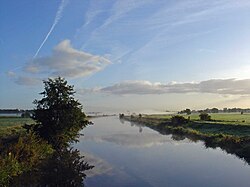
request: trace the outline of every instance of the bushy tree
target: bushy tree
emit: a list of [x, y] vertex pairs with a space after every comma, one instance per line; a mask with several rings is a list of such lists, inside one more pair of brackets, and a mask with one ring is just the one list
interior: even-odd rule
[[174, 116], [173, 117], [172, 115], [171, 120], [172, 125], [176, 126], [181, 125], [188, 123], [188, 121], [185, 117], [178, 115]]
[[67, 84], [67, 81], [63, 78], [59, 77], [54, 79], [50, 79], [43, 81], [45, 90], [40, 94], [44, 97], [40, 100], [35, 100], [34, 103], [36, 106], [36, 110], [35, 108], [33, 118], [37, 123], [33, 126], [33, 130], [42, 138], [46, 140], [56, 148], [61, 148], [62, 146], [66, 146], [71, 142], [76, 141], [79, 135], [79, 131], [89, 123], [86, 119], [86, 115], [82, 111], [82, 106], [73, 96], [75, 92], [72, 86]]
[[212, 108], [211, 111], [213, 113], [218, 113], [219, 111], [219, 109], [217, 108]]
[[188, 107], [187, 109], [183, 110], [177, 113], [182, 114], [186, 113], [188, 115], [192, 114], [191, 113], [191, 111]]
[[210, 121], [211, 120], [211, 116], [208, 114], [204, 112], [202, 113], [200, 113], [199, 118], [200, 116], [200, 120], [206, 121]]
[[191, 114], [191, 110], [187, 108], [185, 111], [187, 115], [190, 115]]

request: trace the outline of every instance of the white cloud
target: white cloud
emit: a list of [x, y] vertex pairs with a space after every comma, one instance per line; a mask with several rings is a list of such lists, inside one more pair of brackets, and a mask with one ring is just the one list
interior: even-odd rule
[[60, 76], [74, 78], [87, 76], [97, 72], [101, 70], [111, 63], [109, 60], [101, 56], [94, 55], [75, 49], [71, 45], [70, 40], [64, 40], [55, 47], [53, 51], [51, 56], [36, 58], [26, 65], [25, 71], [31, 73], [47, 73], [51, 76]]
[[[89, 140], [94, 141], [99, 143], [102, 142], [110, 142], [114, 143], [118, 145], [134, 148], [150, 147], [163, 144], [169, 142], [167, 143], [172, 143], [173, 141], [170, 137], [166, 136], [159, 136], [158, 134], [146, 133], [141, 133], [139, 134], [115, 134], [100, 136], [86, 136], [85, 135], [84, 140]], [[143, 131], [142, 127], [138, 126], [138, 131], [144, 132]], [[182, 142], [180, 143], [184, 143], [186, 142]]]
[[198, 83], [172, 83], [165, 84], [157, 83], [152, 83], [148, 81], [126, 81], [121, 83], [115, 84], [111, 86], [95, 89], [84, 90], [83, 93], [88, 93], [90, 92], [103, 93], [121, 95], [126, 95], [135, 94], [139, 95], [154, 94], [177, 93], [208, 93], [219, 94], [228, 95], [226, 94], [233, 95], [250, 95], [250, 79], [243, 79], [239, 80], [235, 79], [210, 79], [212, 80], [202, 81]]
[[8, 71], [7, 74], [8, 77], [12, 78], [16, 77], [16, 73], [12, 71]]
[[42, 80], [38, 78], [25, 76], [16, 74], [16, 73], [12, 71], [9, 71], [6, 73], [9, 78], [13, 80], [16, 84], [28, 86], [32, 86], [41, 84]]
[[19, 76], [14, 79], [15, 83], [19, 84], [20, 85], [33, 86], [38, 85], [42, 83], [42, 80], [38, 78], [29, 77], [23, 76]]
[[127, 94], [160, 94], [164, 93], [163, 88], [162, 90], [162, 85], [156, 83], [152, 83], [148, 81], [124, 81], [126, 82], [119, 83], [112, 86], [106, 87], [99, 90], [102, 92], [116, 94], [122, 94], [120, 95]]

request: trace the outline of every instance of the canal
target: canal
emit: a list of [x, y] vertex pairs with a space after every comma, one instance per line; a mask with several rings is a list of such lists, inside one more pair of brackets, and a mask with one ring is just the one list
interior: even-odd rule
[[86, 172], [87, 177], [84, 182], [86, 186], [120, 186], [118, 187], [127, 186], [131, 187], [134, 186], [152, 187], [163, 186], [190, 186], [194, 187], [207, 186], [222, 186], [233, 187], [237, 186], [246, 187], [250, 187], [250, 166], [244, 161], [233, 155], [227, 154], [219, 148], [214, 149], [210, 148], [206, 149], [202, 141], [194, 142], [187, 139], [180, 139], [171, 135], [162, 135], [150, 128], [139, 126], [130, 122], [124, 121], [120, 121], [118, 117], [102, 117], [92, 119], [94, 125], [87, 126], [82, 132], [84, 135], [80, 137], [80, 141], [73, 146], [81, 151], [81, 155], [85, 156], [85, 161], [96, 167]]

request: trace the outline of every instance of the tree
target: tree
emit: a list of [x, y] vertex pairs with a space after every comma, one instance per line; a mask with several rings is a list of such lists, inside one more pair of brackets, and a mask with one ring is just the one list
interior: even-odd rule
[[52, 144], [54, 148], [59, 149], [67, 145], [71, 142], [77, 141], [77, 139], [79, 136], [79, 131], [89, 123], [86, 119], [86, 115], [82, 111], [82, 106], [73, 96], [75, 92], [72, 86], [67, 84], [67, 81], [63, 78], [59, 77], [54, 79], [50, 79], [43, 81], [45, 90], [40, 94], [44, 97], [40, 100], [35, 100], [34, 103], [36, 106], [36, 110], [35, 108], [33, 118], [37, 123], [33, 127], [33, 131], [37, 134], [42, 138], [48, 141], [48, 143]]
[[191, 110], [187, 108], [185, 111], [187, 115], [190, 115], [191, 114]]
[[22, 113], [21, 116], [23, 118], [30, 118], [31, 116], [30, 112], [26, 111]]
[[200, 116], [200, 120], [206, 121], [210, 121], [211, 120], [211, 116], [208, 114], [204, 112], [202, 113], [200, 113], [199, 118]]
[[172, 125], [176, 126], [183, 125], [187, 123], [188, 123], [188, 121], [185, 117], [178, 115], [174, 116], [172, 116], [170, 120], [171, 120]]
[[211, 111], [213, 113], [218, 113], [219, 111], [219, 109], [217, 108], [212, 108]]
[[191, 114], [191, 110], [187, 108], [188, 109], [183, 110], [179, 112], [178, 113], [178, 114], [182, 114], [187, 113], [185, 114], [190, 115]]

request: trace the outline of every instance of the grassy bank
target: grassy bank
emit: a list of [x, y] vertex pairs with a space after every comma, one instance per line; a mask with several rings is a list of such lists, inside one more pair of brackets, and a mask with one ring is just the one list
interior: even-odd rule
[[[234, 154], [240, 158], [244, 159], [248, 163], [250, 164], [250, 125], [246, 124], [241, 124], [223, 123], [223, 120], [219, 120], [212, 123], [209, 121], [200, 121], [196, 119], [191, 119], [185, 123], [173, 124], [169, 115], [165, 116], [161, 115], [152, 115], [148, 116], [141, 116], [143, 117], [135, 116], [126, 116], [122, 119], [128, 120], [135, 123], [139, 123], [144, 125], [157, 131], [162, 134], [168, 135], [172, 135], [172, 138], [176, 140], [181, 140], [187, 138], [193, 141], [197, 141], [200, 140], [204, 141], [204, 146], [214, 148], [219, 147], [227, 152], [227, 153]], [[236, 120], [231, 118], [230, 120]], [[225, 117], [224, 115], [220, 118]]]
[[[241, 114], [239, 113], [213, 113], [208, 115], [212, 116], [211, 117], [212, 121], [207, 121], [204, 123], [219, 123], [235, 125], [250, 125], [250, 113]], [[161, 119], [169, 119], [174, 115], [169, 114], [167, 115], [147, 115], [143, 116], [144, 118]], [[203, 122], [199, 120], [199, 114], [197, 113], [189, 115], [180, 115], [186, 118], [190, 117], [190, 120], [193, 121], [197, 121], [200, 123], [202, 123]]]
[[12, 178], [19, 175], [32, 169], [37, 165], [44, 159], [53, 153], [52, 146], [47, 143], [47, 142], [42, 140], [35, 135], [31, 133], [27, 133], [21, 126], [25, 124], [31, 124], [35, 122], [31, 118], [11, 117], [0, 117], [0, 186], [8, 186]]
[[1, 116], [0, 119], [0, 138], [8, 137], [19, 134], [25, 131], [24, 130], [22, 127], [22, 125], [27, 124], [31, 124], [35, 122], [30, 118], [14, 117], [7, 117]]

